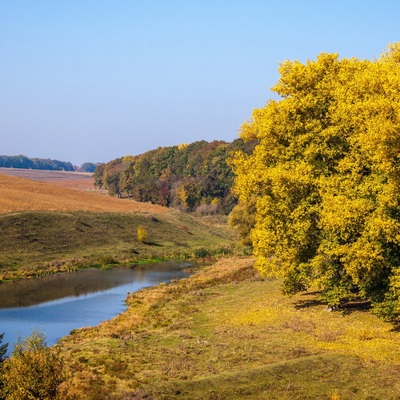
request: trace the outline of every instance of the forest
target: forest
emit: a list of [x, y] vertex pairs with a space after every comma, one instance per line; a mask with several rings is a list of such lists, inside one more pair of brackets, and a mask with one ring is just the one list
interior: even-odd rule
[[236, 202], [235, 198], [231, 192], [234, 176], [228, 161], [233, 152], [240, 150], [247, 154], [253, 150], [256, 141], [249, 141], [245, 143], [241, 138], [230, 143], [223, 141], [215, 141], [211, 142], [203, 141], [167, 147], [160, 147], [137, 156], [127, 156], [113, 160], [105, 164], [99, 164], [94, 173], [95, 187], [107, 189], [109, 194], [114, 196], [131, 198], [141, 202], [149, 202], [169, 207], [173, 207], [186, 211], [196, 211], [202, 214], [222, 213], [227, 214], [231, 211]]

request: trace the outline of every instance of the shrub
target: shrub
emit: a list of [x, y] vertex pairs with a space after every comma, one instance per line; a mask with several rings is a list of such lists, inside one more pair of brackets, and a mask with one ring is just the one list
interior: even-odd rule
[[24, 341], [19, 340], [15, 346], [11, 357], [5, 360], [3, 364], [3, 393], [0, 394], [9, 400], [30, 399], [38, 399], [45, 400], [56, 399], [59, 386], [64, 381], [63, 372], [63, 362], [60, 354], [58, 348], [51, 348], [46, 345], [44, 335], [37, 331], [35, 331]]
[[194, 249], [193, 253], [193, 257], [196, 258], [202, 258], [210, 256], [210, 251], [207, 249], [203, 247], [195, 249]]
[[137, 240], [142, 243], [144, 243], [146, 240], [148, 236], [148, 232], [147, 231], [143, 226], [139, 225], [137, 229]]

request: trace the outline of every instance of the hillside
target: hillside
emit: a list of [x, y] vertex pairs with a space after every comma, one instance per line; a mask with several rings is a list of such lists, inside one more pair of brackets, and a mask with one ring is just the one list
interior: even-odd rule
[[59, 187], [49, 183], [33, 181], [22, 178], [7, 176], [0, 173], [0, 188], [1, 192], [0, 205], [0, 214], [22, 211], [78, 211], [101, 212], [121, 212], [125, 213], [140, 212], [162, 213], [168, 211], [166, 208], [156, 205], [141, 203], [133, 201], [124, 201], [114, 198], [105, 196], [98, 193], [79, 192], [63, 187]]
[[59, 186], [75, 189], [90, 191], [94, 191], [94, 181], [92, 173], [80, 172], [60, 171], [13, 168], [6, 168], [0, 167], [0, 174], [10, 176], [14, 176], [31, 180], [43, 182], [48, 182], [53, 184]]
[[[160, 206], [113, 198], [97, 193], [86, 192], [60, 187], [47, 183], [0, 175], [0, 190], [2, 194], [0, 201], [0, 280], [38, 275], [52, 271], [68, 270], [93, 266], [105, 266], [118, 262], [128, 263], [143, 259], [158, 257], [188, 257], [199, 248], [212, 249], [225, 249], [231, 246], [235, 235], [226, 228], [216, 226], [193, 216], [176, 211], [172, 211]], [[148, 232], [147, 242], [137, 241], [137, 229], [141, 224]]]

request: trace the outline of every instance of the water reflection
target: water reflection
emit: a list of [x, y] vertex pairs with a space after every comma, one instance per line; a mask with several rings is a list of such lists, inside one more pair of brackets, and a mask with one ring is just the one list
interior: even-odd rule
[[162, 263], [106, 270], [91, 269], [78, 271], [71, 273], [63, 273], [51, 275], [47, 277], [3, 283], [0, 287], [0, 309], [16, 307], [25, 307], [63, 298], [70, 297], [76, 297], [93, 293], [104, 291], [117, 286], [132, 282], [141, 283], [145, 281], [147, 285], [157, 284], [162, 279], [161, 281], [172, 279], [171, 274], [179, 273], [177, 274], [186, 273], [181, 269], [188, 265], [171, 262]]
[[179, 279], [190, 275], [184, 269], [190, 264], [165, 262], [157, 264], [138, 266], [134, 268], [117, 268], [110, 270], [86, 270], [49, 276], [44, 278], [19, 281], [0, 285], [0, 333], [5, 332], [4, 342], [10, 343], [10, 349], [19, 337], [24, 338], [37, 328], [45, 332], [48, 344], [53, 344], [61, 337], [66, 335], [73, 329], [88, 326], [93, 326], [111, 318], [124, 311], [127, 292], [134, 292], [144, 287], [151, 286], [174, 279]]

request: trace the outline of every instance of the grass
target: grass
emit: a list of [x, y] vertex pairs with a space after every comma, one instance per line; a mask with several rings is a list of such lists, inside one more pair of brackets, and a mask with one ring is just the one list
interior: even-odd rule
[[[97, 193], [90, 193], [60, 187], [50, 184], [0, 174], [0, 187], [2, 194], [0, 201], [0, 281], [10, 279], [42, 275], [48, 273], [95, 266], [107, 268], [118, 263], [135, 263], [140, 260], [200, 256], [207, 256], [219, 249], [223, 252], [233, 244], [234, 235], [226, 227], [213, 225], [208, 219], [204, 220], [159, 206], [114, 198]], [[137, 237], [138, 226], [143, 226], [148, 233], [146, 240], [139, 241]]]
[[129, 309], [113, 320], [103, 323], [98, 327], [79, 330], [63, 340], [61, 345], [73, 377], [65, 385], [70, 392], [86, 398], [211, 399], [395, 399], [400, 395], [400, 362], [399, 335], [390, 324], [381, 321], [362, 308], [347, 309], [341, 312], [327, 312], [325, 306], [317, 302], [315, 292], [289, 298], [281, 296], [279, 280], [262, 280], [252, 267], [252, 259], [233, 258], [220, 260], [216, 265], [204, 268], [192, 277], [175, 283], [147, 289], [131, 295], [128, 300]]
[[[232, 245], [234, 235], [227, 229], [213, 227], [190, 215], [172, 211], [158, 214], [132, 213], [116, 213], [106, 212], [98, 213], [78, 211], [74, 212], [56, 212], [28, 211], [18, 213], [0, 214], [0, 280], [33, 275], [36, 276], [51, 271], [56, 272], [60, 270], [71, 269], [93, 266], [105, 266], [120, 263], [133, 263], [143, 259], [189, 257], [193, 256], [197, 249], [206, 249], [206, 256], [214, 248], [224, 248]], [[140, 224], [148, 231], [148, 237], [144, 243], [137, 240], [137, 228]]]

